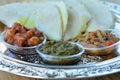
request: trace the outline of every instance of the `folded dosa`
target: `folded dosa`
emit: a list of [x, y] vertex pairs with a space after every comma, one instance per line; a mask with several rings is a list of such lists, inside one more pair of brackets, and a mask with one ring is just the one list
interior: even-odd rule
[[98, 29], [108, 29], [113, 27], [114, 20], [112, 14], [108, 8], [108, 7], [104, 5], [101, 1], [97, 0], [79, 0], [80, 2], [84, 4], [84, 5], [87, 9], [92, 17], [92, 18], [88, 26], [88, 27], [87, 31], [92, 31]]
[[29, 2], [27, 3], [36, 2], [40, 4], [47, 4], [45, 3], [49, 4], [47, 5], [52, 4], [54, 5], [58, 8], [62, 21], [61, 25], [62, 24], [63, 33], [63, 37], [64, 35], [65, 30], [66, 31], [68, 19], [68, 14], [66, 6], [63, 1], [58, 0], [60, 1], [56, 0], [26, 0], [23, 2]]
[[69, 40], [75, 38], [81, 34], [81, 33], [85, 31], [87, 27], [87, 23], [88, 23], [91, 17], [90, 15], [84, 6], [76, 0], [63, 0], [65, 3], [67, 7], [68, 13], [68, 23], [66, 31], [64, 36], [64, 40]]
[[[67, 21], [67, 10], [64, 9], [66, 8], [64, 4], [65, 3], [60, 2], [60, 3], [53, 4], [49, 3], [43, 3], [45, 4], [39, 3], [35, 3], [31, 2], [33, 3], [16, 3], [10, 4], [0, 7], [0, 12], [1, 10], [0, 17], [0, 21], [1, 21], [7, 25], [7, 26], [11, 26], [13, 23], [17, 21], [22, 23], [24, 25], [30, 27], [32, 24], [32, 26], [36, 26], [39, 30], [44, 32], [47, 35], [48, 39], [52, 40], [56, 40], [57, 41], [62, 40], [63, 34], [64, 30], [65, 32]], [[61, 11], [62, 9], [60, 8], [63, 8], [63, 11]], [[64, 10], [64, 14], [63, 12]], [[64, 16], [64, 20], [63, 18]]]

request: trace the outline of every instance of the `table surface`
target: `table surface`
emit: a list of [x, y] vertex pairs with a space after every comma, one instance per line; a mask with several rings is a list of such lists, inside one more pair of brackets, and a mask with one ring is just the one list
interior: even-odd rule
[[[0, 71], [0, 80], [42, 80], [40, 79], [29, 78], [25, 77], [19, 76], [12, 74], [6, 72]], [[86, 79], [76, 79], [79, 80], [120, 80], [120, 73], [116, 73], [114, 74], [113, 74], [105, 76], [92, 78]], [[0, 0], [0, 5], [7, 4], [5, 3], [10, 3], [14, 1], [19, 1], [17, 0]], [[119, 4], [120, 4], [120, 0], [105, 0], [103, 1], [108, 1], [113, 2]]]

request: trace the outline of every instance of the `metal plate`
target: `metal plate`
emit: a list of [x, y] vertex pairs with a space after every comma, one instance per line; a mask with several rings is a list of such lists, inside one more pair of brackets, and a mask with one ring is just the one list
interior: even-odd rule
[[[16, 55], [9, 52], [5, 52], [6, 48], [6, 46], [2, 43], [0, 41], [0, 70], [1, 70], [14, 74], [29, 77], [35, 78], [48, 79], [69, 79], [86, 78], [100, 76], [115, 73], [120, 71], [120, 55], [119, 57], [120, 51], [120, 47], [117, 52], [118, 56], [114, 58], [100, 62], [94, 63], [90, 63], [79, 65], [81, 64], [69, 65], [60, 66], [58, 65], [48, 65], [41, 62], [38, 62], [41, 60], [36, 60], [39, 59], [41, 58], [37, 58], [39, 56], [35, 55], [29, 56], [29, 59], [27, 59], [28, 61], [22, 59], [26, 59], [26, 58], [20, 55]], [[120, 6], [116, 4], [105, 2], [103, 3], [109, 7], [109, 8], [113, 13], [116, 19], [115, 28], [120, 30], [119, 25], [120, 27]], [[36, 57], [36, 59], [33, 60], [33, 57]], [[31, 62], [30, 61], [30, 60], [34, 62], [33, 63]], [[23, 60], [18, 60], [21, 59]]]

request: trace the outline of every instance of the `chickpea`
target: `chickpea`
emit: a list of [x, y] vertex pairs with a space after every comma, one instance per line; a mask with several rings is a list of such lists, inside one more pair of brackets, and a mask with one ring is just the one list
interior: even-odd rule
[[38, 30], [35, 28], [33, 28], [28, 31], [36, 32]]
[[27, 31], [26, 35], [28, 39], [29, 38], [30, 38], [34, 36], [34, 33], [31, 31]]
[[5, 36], [6, 37], [13, 37], [15, 35], [16, 31], [12, 29], [10, 29], [6, 31]]
[[14, 37], [15, 40], [20, 37], [22, 37], [21, 33], [16, 33]]
[[8, 27], [4, 30], [6, 31], [4, 39], [7, 43], [14, 45], [16, 45], [22, 47], [26, 47], [33, 46], [37, 45], [43, 41], [42, 36], [43, 38], [42, 34], [43, 36], [42, 32], [38, 31], [36, 28], [28, 29], [24, 26], [18, 23], [14, 23], [12, 26], [12, 28], [8, 28]]
[[28, 41], [28, 45], [30, 46], [34, 46], [39, 44], [40, 42], [39, 38], [35, 36], [31, 37]]
[[26, 33], [23, 33], [22, 36], [23, 37], [26, 39], [30, 39], [28, 38]]
[[37, 30], [35, 33], [35, 36], [40, 37], [43, 35], [42, 32], [41, 32]]
[[26, 33], [27, 31], [27, 30], [23, 25], [20, 30], [20, 33]]
[[12, 26], [12, 30], [13, 29], [17, 31], [20, 31], [22, 26], [22, 25], [18, 23], [14, 23]]
[[14, 39], [10, 37], [6, 39], [6, 42], [13, 45], [14, 43]]
[[25, 44], [25, 38], [23, 37], [17, 37], [17, 39], [16, 39], [14, 44], [18, 46], [23, 47]]

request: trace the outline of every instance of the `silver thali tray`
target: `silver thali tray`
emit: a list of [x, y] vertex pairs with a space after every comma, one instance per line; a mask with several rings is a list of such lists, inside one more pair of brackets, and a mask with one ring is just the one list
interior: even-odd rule
[[[10, 73], [22, 76], [35, 78], [46, 79], [71, 79], [86, 78], [95, 77], [99, 76], [106, 75], [118, 72], [120, 72], [120, 46], [119, 49], [117, 51], [117, 57], [110, 59], [104, 61], [96, 62], [81, 63], [72, 65], [49, 65], [42, 63], [40, 57], [39, 59], [37, 55], [26, 56], [24, 55], [18, 55], [14, 54], [7, 50], [6, 52], [6, 47], [1, 41], [0, 43], [0, 70], [5, 71], [9, 73]], [[115, 29], [116, 29], [120, 30], [120, 5], [114, 4], [115, 3], [104, 2], [105, 5], [109, 7], [109, 8], [113, 13], [116, 19], [115, 25]]]

